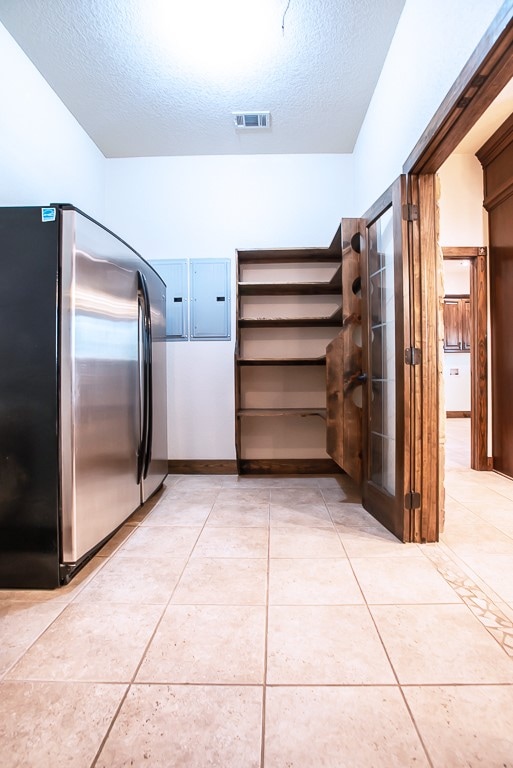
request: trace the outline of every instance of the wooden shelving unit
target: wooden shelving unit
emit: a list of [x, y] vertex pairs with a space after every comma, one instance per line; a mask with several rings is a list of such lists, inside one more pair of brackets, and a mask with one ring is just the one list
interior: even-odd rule
[[341, 295], [341, 236], [339, 228], [329, 248], [258, 250], [241, 250], [237, 252], [237, 333], [235, 359], [236, 442], [238, 473], [265, 471], [276, 472], [316, 468], [323, 472], [331, 462], [325, 450], [326, 393], [325, 372], [325, 347], [339, 332], [342, 322]]

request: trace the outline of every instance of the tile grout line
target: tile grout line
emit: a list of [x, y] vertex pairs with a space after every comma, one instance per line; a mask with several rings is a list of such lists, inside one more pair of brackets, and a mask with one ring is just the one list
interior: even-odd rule
[[439, 545], [435, 550], [430, 548], [424, 553], [444, 579], [452, 588], [475, 617], [494, 639], [508, 656], [513, 658], [513, 622], [500, 610], [495, 601], [484, 592], [478, 585]]
[[269, 610], [270, 574], [270, 555], [271, 533], [270, 514], [271, 516], [271, 489], [269, 489], [268, 506], [267, 550], [267, 567], [266, 590], [265, 613], [264, 632], [263, 667], [262, 694], [262, 703], [261, 714], [262, 718], [261, 731], [260, 760], [260, 768], [264, 768], [265, 764], [265, 736], [266, 714], [267, 678], [268, 646]]
[[[396, 682], [394, 688], [398, 689], [411, 721], [427, 760], [430, 768], [434, 768], [433, 764], [426, 745], [407, 702], [395, 668], [393, 664], [368, 602], [365, 594], [361, 586], [353, 566], [352, 560], [345, 548], [338, 529], [336, 529], [342, 546], [347, 557], [349, 566], [351, 570], [362, 595], [363, 600], [369, 616], [378, 636], [380, 642], [391, 669]], [[328, 510], [331, 518], [331, 512]]]
[[[135, 683], [135, 680], [153, 640], [161, 624], [175, 592], [186, 568], [190, 560], [195, 547], [206, 525], [206, 523], [219, 494], [219, 488], [217, 492], [211, 506], [209, 514], [207, 515], [189, 555], [186, 559], [184, 565], [158, 620], [152, 633], [142, 653], [139, 661], [133, 673], [124, 695], [114, 715], [100, 744], [96, 754], [89, 768], [95, 768], [121, 710], [122, 706], [125, 702], [132, 687]], [[156, 685], [153, 682], [147, 685]], [[172, 525], [168, 527], [172, 530]], [[157, 502], [154, 508], [158, 506]]]

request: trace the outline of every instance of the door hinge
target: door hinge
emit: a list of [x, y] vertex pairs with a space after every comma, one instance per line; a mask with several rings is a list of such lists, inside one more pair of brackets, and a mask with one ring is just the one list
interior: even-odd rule
[[405, 363], [408, 365], [421, 365], [421, 349], [413, 347], [409, 347], [405, 349]]
[[402, 216], [403, 220], [408, 221], [414, 221], [419, 219], [419, 213], [418, 206], [413, 204], [403, 204], [402, 209]]
[[421, 505], [421, 497], [420, 493], [414, 491], [410, 491], [405, 495], [404, 504], [405, 509], [409, 510], [420, 509]]

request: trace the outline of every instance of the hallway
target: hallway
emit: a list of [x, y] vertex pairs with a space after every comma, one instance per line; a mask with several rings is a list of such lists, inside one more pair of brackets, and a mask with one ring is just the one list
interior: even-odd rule
[[464, 424], [448, 422], [447, 522], [440, 544], [401, 544], [362, 510], [353, 486], [344, 476], [283, 478], [220, 476], [170, 476], [159, 498], [138, 512], [70, 585], [56, 592], [0, 591], [0, 765], [4, 768], [52, 768], [72, 764], [75, 768], [132, 766], [250, 768], [348, 768], [413, 766], [456, 767], [464, 765], [513, 768], [513, 483], [492, 473], [476, 473], [466, 468]]

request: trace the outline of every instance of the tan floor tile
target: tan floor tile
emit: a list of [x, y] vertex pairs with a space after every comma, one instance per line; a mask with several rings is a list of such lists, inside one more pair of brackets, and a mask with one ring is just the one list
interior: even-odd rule
[[126, 542], [129, 537], [133, 534], [136, 529], [136, 526], [130, 525], [125, 525], [115, 533], [98, 552], [97, 557], [110, 557], [122, 545]]
[[343, 501], [339, 502], [328, 502], [327, 506], [334, 523], [344, 525], [348, 528], [368, 528], [374, 525], [374, 519], [363, 507], [360, 503], [348, 502]]
[[446, 481], [446, 489], [450, 496], [464, 505], [468, 502], [474, 502], [483, 501], [489, 503], [495, 503], [499, 506], [506, 499], [503, 495], [479, 483], [466, 478], [457, 482], [452, 482], [450, 478]]
[[74, 602], [78, 603], [87, 602], [94, 602], [128, 604], [164, 604], [168, 602], [182, 572], [186, 561], [185, 558], [131, 556], [127, 554], [113, 556], [106, 564], [105, 568], [89, 581], [76, 597]]
[[244, 505], [247, 504], [258, 504], [263, 503], [268, 504], [270, 500], [270, 488], [261, 488], [257, 487], [224, 487], [219, 490], [216, 501], [220, 503], [236, 503]]
[[128, 682], [132, 677], [161, 615], [162, 606], [139, 605], [135, 616], [132, 606], [87, 603], [82, 605], [68, 605], [60, 615], [32, 646], [6, 676], [10, 679], [27, 680], [113, 682]]
[[468, 509], [468, 503], [465, 505], [446, 495], [445, 504], [445, 529], [455, 523], [458, 524], [462, 524], [473, 525], [481, 522], [480, 518]]
[[259, 500], [253, 501], [249, 498], [245, 500], [227, 500], [217, 501], [212, 510], [207, 522], [207, 526], [228, 527], [256, 527], [267, 528], [269, 525], [269, 503], [264, 500]]
[[270, 559], [269, 605], [338, 605], [361, 604], [365, 601], [347, 559], [337, 559], [333, 558], [321, 559], [303, 559], [299, 558], [289, 559]]
[[502, 533], [493, 526], [481, 521], [471, 526], [459, 524], [454, 524], [447, 528], [441, 536], [441, 540], [457, 554], [462, 557], [475, 554], [507, 554], [513, 556], [513, 538]]
[[275, 488], [271, 489], [271, 495], [270, 500], [272, 505], [288, 507], [294, 506], [297, 504], [301, 506], [307, 505], [325, 508], [325, 502], [321, 490], [317, 487], [305, 487], [303, 488]]
[[254, 558], [192, 558], [187, 565], [181, 578], [178, 586], [171, 600], [172, 604], [251, 605], [265, 605], [267, 585], [267, 560]]
[[466, 507], [474, 514], [478, 521], [482, 523], [484, 521], [511, 537], [513, 534], [513, 501], [506, 500], [506, 503], [498, 506], [481, 502], [466, 502]]
[[201, 527], [207, 519], [217, 496], [217, 491], [194, 491], [184, 492], [170, 491], [154, 508], [142, 523], [143, 525], [158, 526], [192, 526]]
[[308, 766], [321, 766], [327, 768], [402, 768], [406, 766], [427, 767], [428, 761], [398, 688], [394, 687], [323, 687], [267, 688], [266, 700], [265, 768], [304, 768]]
[[322, 491], [344, 487], [344, 485], [348, 483], [353, 485], [353, 482], [349, 476], [341, 472], [340, 473], [329, 475], [318, 476], [317, 479], [318, 484]]
[[207, 526], [201, 534], [193, 552], [193, 557], [211, 557], [216, 558], [231, 557], [244, 558], [249, 557], [266, 558], [268, 553], [268, 529], [245, 527], [230, 528], [212, 527]]
[[498, 610], [502, 611], [509, 620], [513, 623], [513, 600], [507, 602], [503, 602], [497, 601], [496, 605]]
[[174, 486], [174, 490], [179, 490], [216, 489], [223, 487], [225, 481], [225, 477], [221, 475], [182, 475], [176, 479]]
[[342, 502], [357, 503], [361, 504], [361, 492], [351, 480], [347, 478], [346, 482], [336, 488], [322, 488], [322, 492], [324, 499], [327, 504], [333, 504]]
[[334, 558], [345, 557], [345, 553], [338, 536], [334, 529], [325, 527], [315, 528], [276, 528], [272, 527], [270, 533], [270, 558]]
[[135, 685], [130, 690], [97, 763], [97, 768], [119, 768], [130, 765], [159, 768], [260, 768], [262, 691], [260, 687]]
[[513, 764], [513, 686], [467, 686], [452, 687], [404, 687], [404, 693], [432, 761], [434, 768], [447, 768], [451, 766], [485, 766], [489, 768], [511, 768]]
[[127, 686], [78, 683], [55, 683], [5, 681], [0, 684], [0, 764], [5, 768], [55, 768], [59, 766], [91, 766]]
[[336, 529], [339, 534], [348, 558], [393, 556], [402, 557], [422, 557], [418, 544], [403, 543], [391, 533], [375, 521], [368, 526], [356, 529], [346, 525], [336, 524]]
[[454, 590], [439, 573], [431, 562], [424, 558], [387, 556], [383, 557], [352, 558], [351, 563], [353, 567], [359, 584], [368, 603], [373, 604], [434, 603], [461, 603], [460, 599]]
[[272, 527], [285, 528], [305, 528], [314, 527], [333, 528], [333, 523], [330, 515], [324, 503], [292, 503], [288, 505], [275, 503], [271, 503], [270, 512], [270, 523]]
[[371, 611], [400, 683], [407, 684], [501, 683], [513, 683], [513, 659], [508, 657], [497, 642], [465, 605], [409, 605], [405, 606], [372, 606]]
[[274, 684], [326, 685], [377, 684], [395, 683], [395, 679], [367, 608], [360, 606], [269, 606], [267, 683]]
[[162, 556], [177, 557], [188, 557], [192, 551], [202, 527], [154, 526], [140, 526], [120, 549], [118, 554], [146, 557], [158, 557]]
[[249, 476], [245, 475], [237, 476], [236, 474], [224, 479], [223, 489], [234, 489], [247, 490], [252, 489], [260, 491], [264, 490], [269, 491], [272, 487], [279, 486], [282, 481], [282, 479], [275, 476], [265, 475]]
[[474, 554], [470, 555], [465, 555], [465, 562], [501, 599], [507, 602], [513, 600], [513, 556], [502, 554]]
[[137, 676], [137, 682], [184, 683], [224, 683], [239, 684], [262, 683], [264, 659], [265, 608], [253, 606], [191, 606], [173, 605], [168, 608], [147, 652]]
[[6, 672], [52, 622], [65, 607], [63, 603], [34, 603], [8, 600], [0, 602], [0, 676]]
[[301, 476], [295, 475], [293, 476], [275, 476], [275, 481], [272, 487], [283, 490], [290, 489], [296, 489], [309, 488], [319, 490], [319, 482], [317, 477], [311, 476]]

